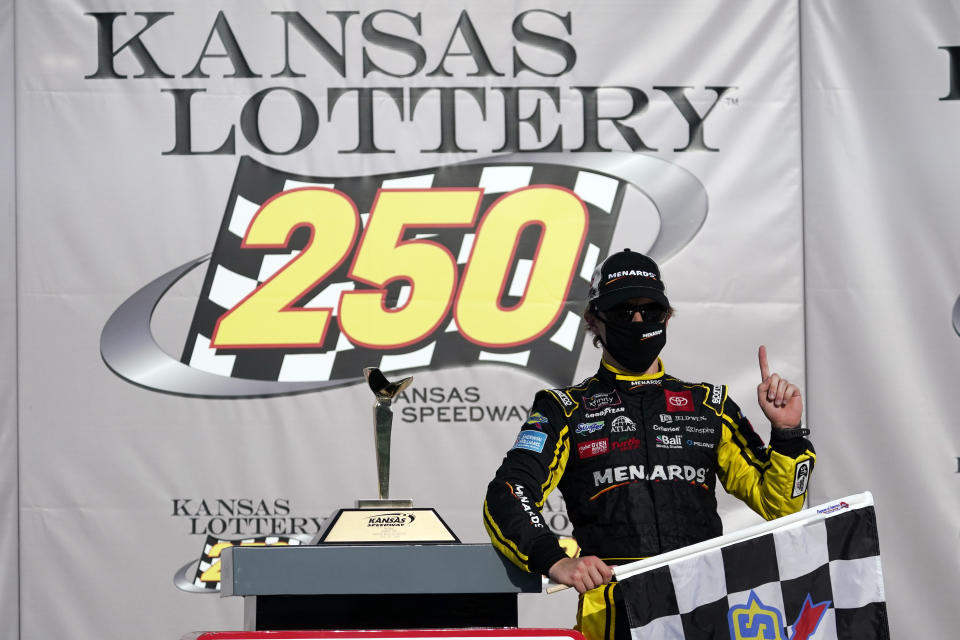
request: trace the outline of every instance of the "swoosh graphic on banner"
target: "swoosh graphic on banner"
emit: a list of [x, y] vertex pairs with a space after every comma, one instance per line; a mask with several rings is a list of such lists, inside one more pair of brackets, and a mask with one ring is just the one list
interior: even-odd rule
[[190, 593], [211, 593], [219, 595], [220, 591], [219, 587], [215, 589], [196, 586], [191, 577], [196, 571], [200, 560], [192, 560], [176, 572], [173, 580], [174, 584], [177, 588]]
[[318, 382], [292, 382], [256, 380], [224, 377], [190, 367], [163, 351], [153, 336], [150, 326], [153, 313], [161, 298], [174, 284], [197, 266], [207, 261], [210, 256], [206, 254], [171, 270], [140, 289], [124, 302], [110, 317], [102, 330], [100, 343], [102, 360], [115, 374], [136, 385], [153, 390], [180, 395], [216, 398], [241, 397], [261, 397], [301, 393], [362, 382], [364, 378]]
[[960, 336], [960, 298], [959, 296], [954, 305], [952, 315], [953, 327], [956, 333]]
[[[194, 368], [172, 357], [161, 348], [152, 334], [151, 319], [160, 300], [175, 283], [196, 267], [210, 259], [209, 254], [180, 265], [150, 282], [128, 298], [110, 317], [101, 332], [100, 347], [102, 360], [118, 376], [136, 385], [155, 391], [191, 397], [228, 398], [281, 396], [329, 389], [364, 382], [361, 376], [321, 381], [291, 381], [261, 380], [223, 376]], [[704, 224], [708, 210], [708, 197], [704, 186], [692, 173], [668, 161], [647, 155], [626, 153], [528, 153], [479, 158], [458, 164], [556, 164], [599, 172], [621, 179], [646, 195], [657, 209], [661, 223], [659, 233], [647, 254], [659, 262], [667, 260], [688, 244]]]

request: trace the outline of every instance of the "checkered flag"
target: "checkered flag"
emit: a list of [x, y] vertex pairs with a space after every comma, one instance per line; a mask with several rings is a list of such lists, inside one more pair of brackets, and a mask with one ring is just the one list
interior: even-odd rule
[[[826, 506], [811, 509], [675, 552], [617, 568], [633, 640], [889, 640], [876, 521], [869, 492]], [[752, 535], [765, 528], [767, 533]]]
[[[557, 385], [571, 380], [584, 336], [580, 328], [580, 316], [594, 268], [608, 250], [625, 191], [626, 181], [600, 172], [557, 163], [504, 161], [470, 162], [424, 170], [366, 176], [329, 178], [295, 175], [272, 169], [246, 157], [241, 160], [181, 358], [190, 367], [228, 377], [273, 381], [330, 381], [356, 379], [363, 367], [375, 366], [386, 372], [468, 365], [489, 362], [520, 366]], [[415, 343], [384, 350], [352, 343], [332, 318], [322, 344], [309, 347], [214, 348], [210, 343], [219, 319], [236, 307], [307, 247], [312, 238], [308, 229], [295, 230], [284, 248], [240, 247], [253, 218], [263, 205], [283, 191], [306, 187], [326, 187], [345, 194], [356, 206], [364, 227], [380, 189], [482, 188], [481, 212], [485, 211], [499, 198], [512, 191], [533, 185], [557, 185], [575, 194], [585, 203], [589, 217], [586, 234], [562, 311], [540, 336], [518, 346], [502, 348], [478, 345], [462, 336], [450, 310], [437, 328]], [[542, 236], [535, 224], [521, 230], [498, 305], [509, 309], [521, 303]], [[294, 309], [329, 308], [336, 315], [341, 293], [374, 289], [370, 285], [347, 276], [352, 258], [348, 256], [289, 307]], [[477, 228], [438, 225], [437, 229], [409, 229], [401, 240], [428, 238], [455, 256], [458, 281], [463, 277]], [[409, 282], [401, 278], [387, 284], [385, 308], [401, 308], [411, 294]]]

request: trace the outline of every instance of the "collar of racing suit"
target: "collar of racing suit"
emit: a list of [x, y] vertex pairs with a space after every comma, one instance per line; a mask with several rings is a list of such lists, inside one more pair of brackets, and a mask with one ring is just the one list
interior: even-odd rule
[[658, 371], [651, 374], [637, 374], [619, 369], [602, 359], [598, 374], [614, 386], [630, 393], [634, 393], [644, 389], [658, 388], [665, 375], [662, 359], [658, 357], [657, 362]]

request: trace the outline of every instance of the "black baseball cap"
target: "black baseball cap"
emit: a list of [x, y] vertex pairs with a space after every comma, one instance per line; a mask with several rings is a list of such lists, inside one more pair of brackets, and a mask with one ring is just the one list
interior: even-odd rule
[[666, 296], [658, 265], [650, 257], [625, 249], [608, 257], [595, 269], [588, 296], [589, 305], [601, 311], [605, 311], [631, 298], [642, 297], [649, 298], [669, 308], [669, 302]]

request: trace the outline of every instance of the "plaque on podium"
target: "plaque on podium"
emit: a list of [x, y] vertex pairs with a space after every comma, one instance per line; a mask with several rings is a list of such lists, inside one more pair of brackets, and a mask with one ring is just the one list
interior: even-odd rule
[[433, 508], [384, 509], [378, 508], [370, 509], [361, 507], [353, 509], [340, 509], [333, 516], [318, 538], [320, 543], [360, 544], [365, 543], [383, 544], [388, 543], [418, 543], [459, 542], [458, 538], [440, 517]]
[[375, 397], [375, 403], [373, 409], [374, 437], [378, 483], [378, 499], [357, 500], [354, 508], [342, 508], [334, 513], [314, 540], [314, 544], [367, 544], [458, 543], [459, 539], [433, 508], [414, 508], [411, 499], [389, 499], [390, 448], [393, 414], [391, 407], [393, 399], [411, 383], [413, 378], [408, 377], [396, 382], [390, 382], [378, 368], [364, 368], [364, 375]]

